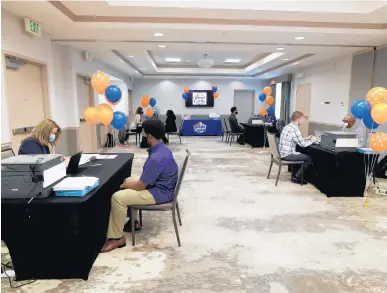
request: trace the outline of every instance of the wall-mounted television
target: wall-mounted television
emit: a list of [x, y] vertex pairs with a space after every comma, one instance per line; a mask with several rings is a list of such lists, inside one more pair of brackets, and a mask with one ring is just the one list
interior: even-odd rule
[[188, 94], [188, 98], [185, 101], [186, 108], [187, 107], [214, 107], [214, 100], [213, 91], [211, 90], [190, 90]]

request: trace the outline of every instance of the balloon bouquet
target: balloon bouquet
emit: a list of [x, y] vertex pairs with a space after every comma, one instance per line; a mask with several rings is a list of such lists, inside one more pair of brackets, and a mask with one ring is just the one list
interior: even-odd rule
[[270, 106], [267, 109], [264, 107], [261, 108], [259, 112], [260, 115], [263, 116], [270, 115], [274, 114], [274, 109], [272, 106], [274, 102], [274, 98], [271, 96], [272, 90], [273, 89], [269, 86], [266, 86], [263, 91], [258, 97], [261, 102], [265, 102], [265, 103]]
[[387, 133], [379, 132], [379, 129], [381, 125], [387, 122], [387, 90], [382, 87], [375, 87], [368, 91], [365, 100], [359, 100], [354, 102], [351, 106], [351, 112], [356, 118], [361, 119], [364, 125], [369, 131], [369, 146], [373, 151], [367, 151], [365, 154], [365, 166], [366, 186], [364, 194], [364, 207], [368, 207], [368, 199], [367, 192], [372, 181], [373, 171], [379, 157], [374, 153], [381, 153], [387, 151]]
[[97, 107], [89, 107], [84, 110], [84, 117], [87, 123], [94, 125], [100, 121], [103, 125], [107, 126], [111, 125], [113, 128], [118, 130], [125, 126], [127, 122], [127, 116], [123, 112], [119, 111], [113, 111], [114, 105], [118, 104], [120, 101], [122, 93], [120, 88], [115, 85], [110, 85], [110, 79], [108, 75], [103, 72], [98, 71], [94, 73], [91, 79], [91, 83], [94, 89], [97, 92], [102, 95], [104, 94], [106, 99], [108, 103], [101, 104]]
[[[140, 105], [144, 108], [151, 106], [145, 110], [145, 118], [146, 120], [152, 118], [156, 113], [156, 108], [155, 108], [157, 100], [153, 97], [151, 99], [149, 96], [145, 95], [143, 96], [142, 97]], [[158, 116], [158, 112], [157, 110], [157, 114]]]

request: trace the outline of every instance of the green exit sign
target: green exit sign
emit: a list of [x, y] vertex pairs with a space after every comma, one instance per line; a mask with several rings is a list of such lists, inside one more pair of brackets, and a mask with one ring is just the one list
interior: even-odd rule
[[25, 18], [25, 28], [27, 32], [37, 36], [40, 36], [41, 34], [40, 24], [39, 23], [32, 20], [28, 18]]

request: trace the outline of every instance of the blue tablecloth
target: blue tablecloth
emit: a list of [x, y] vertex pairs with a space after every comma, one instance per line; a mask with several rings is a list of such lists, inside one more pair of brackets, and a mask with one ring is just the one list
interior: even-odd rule
[[181, 135], [184, 136], [223, 136], [223, 133], [221, 120], [215, 120], [206, 119], [202, 120], [184, 120], [183, 126], [181, 130]]

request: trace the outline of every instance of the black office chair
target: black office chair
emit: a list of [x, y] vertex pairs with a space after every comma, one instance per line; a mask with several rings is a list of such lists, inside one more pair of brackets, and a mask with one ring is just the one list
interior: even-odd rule
[[232, 132], [231, 126], [229, 120], [227, 119], [225, 120], [226, 124], [226, 125], [229, 131], [228, 138], [230, 145], [231, 147], [232, 142], [235, 141], [235, 135], [238, 139], [239, 136], [244, 136], [244, 133], [238, 133]]
[[[226, 119], [227, 118], [221, 118], [223, 131], [222, 141], [224, 140], [227, 144], [228, 140], [228, 139], [230, 132], [227, 126]], [[225, 134], [226, 136], [225, 141], [224, 138]]]
[[184, 120], [183, 118], [181, 121], [181, 122], [179, 130], [176, 132], [167, 132], [167, 138], [170, 143], [170, 138], [169, 140], [170, 135], [177, 135], [179, 137], [180, 143], [181, 144], [182, 144], [181, 137], [181, 131], [183, 126]]

